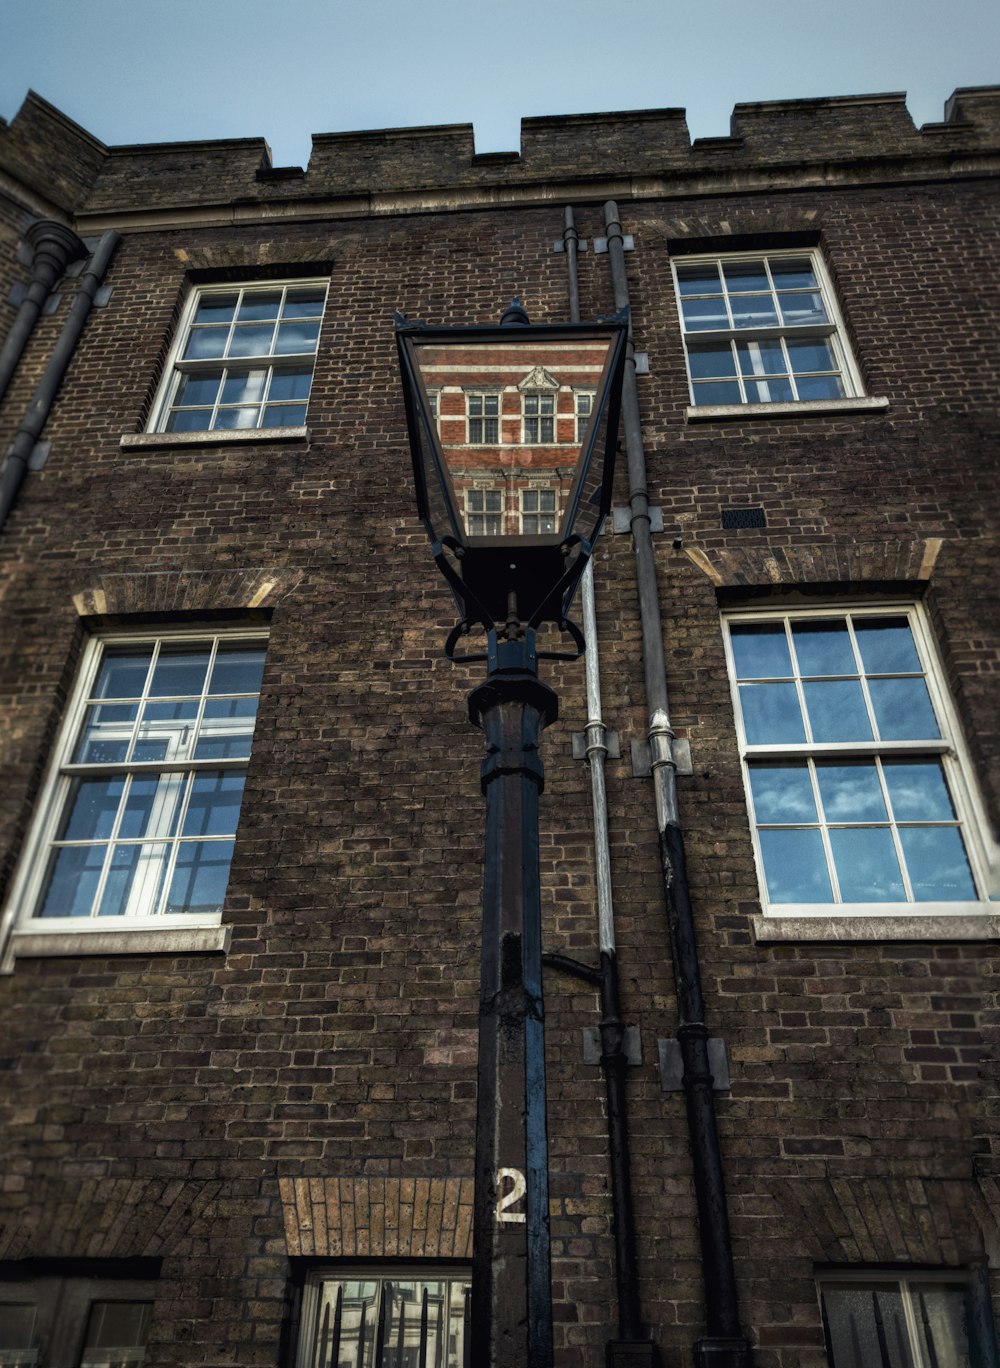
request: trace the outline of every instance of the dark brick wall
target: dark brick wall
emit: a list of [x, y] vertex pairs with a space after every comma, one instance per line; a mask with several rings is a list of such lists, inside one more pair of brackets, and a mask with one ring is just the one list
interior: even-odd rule
[[[0, 845], [8, 885], [86, 629], [148, 616], [268, 618], [273, 632], [225, 919], [233, 931], [229, 954], [24, 959], [0, 984], [0, 1117], [6, 1161], [0, 1186], [0, 1259], [149, 1256], [163, 1259], [150, 1365], [278, 1365], [288, 1320], [289, 1255], [397, 1255], [404, 1206], [414, 1252], [449, 1257], [459, 1251], [473, 1151], [481, 832], [478, 735], [466, 725], [464, 695], [479, 673], [440, 658], [452, 611], [414, 515], [391, 326], [393, 310], [439, 322], [492, 321], [516, 289], [537, 322], [567, 315], [561, 199], [551, 207], [127, 233], [110, 270], [111, 305], [93, 314], [45, 432], [53, 447], [0, 536], [0, 672], [5, 780], [0, 796]], [[650, 375], [639, 382], [651, 491], [668, 530], [656, 543], [674, 726], [693, 743], [694, 775], [679, 782], [711, 1033], [728, 1042], [734, 1087], [718, 1101], [743, 1317], [759, 1345], [758, 1368], [818, 1368], [824, 1361], [814, 1282], [816, 1264], [897, 1261], [954, 1266], [997, 1255], [995, 955], [982, 943], [758, 944], [749, 924], [759, 905], [719, 624], [719, 604], [752, 589], [913, 587], [924, 593], [991, 814], [997, 818], [996, 361], [985, 281], [995, 281], [996, 221], [992, 183], [968, 181], [622, 202], [637, 345], [650, 354]], [[789, 232], [814, 234], [830, 268], [869, 393], [889, 397], [886, 413], [686, 424], [687, 393], [669, 262], [686, 241], [752, 242]], [[669, 1368], [686, 1366], [704, 1314], [684, 1104], [659, 1090], [655, 1043], [676, 1027], [651, 790], [623, 760], [608, 765], [615, 906], [626, 1020], [640, 1028], [645, 1063], [628, 1078], [643, 1308]], [[306, 443], [121, 449], [147, 415], [190, 273], [320, 262], [333, 263]], [[598, 1021], [594, 994], [553, 975], [545, 984], [558, 1368], [598, 1365], [614, 1321], [603, 1084], [581, 1059], [580, 1032]], [[563, 719], [546, 733], [541, 836], [546, 948], [596, 956], [589, 780], [569, 749], [585, 718], [582, 666], [549, 666]], [[628, 748], [646, 727], [632, 554], [627, 537], [605, 536], [596, 561], [606, 720]], [[0, 419], [12, 431], [60, 328], [64, 312], [41, 323]], [[606, 256], [580, 258], [584, 317], [613, 307]], [[149, 177], [172, 158], [205, 197], [206, 166], [181, 149], [146, 159]], [[721, 507], [763, 505], [766, 528], [722, 532]], [[525, 136], [562, 167], [567, 133], [534, 120]], [[901, 139], [897, 104], [874, 106], [886, 140]], [[584, 203], [577, 220], [588, 240], [604, 232], [598, 206]], [[252, 143], [210, 152], [237, 174]], [[845, 156], [871, 126], [852, 123], [837, 143]], [[740, 106], [741, 137], [762, 115]], [[415, 143], [452, 146], [454, 130]]]

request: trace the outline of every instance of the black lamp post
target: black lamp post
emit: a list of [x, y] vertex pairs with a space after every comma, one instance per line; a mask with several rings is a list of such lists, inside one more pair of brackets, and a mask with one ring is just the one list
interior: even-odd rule
[[[471, 1362], [478, 1368], [551, 1368], [552, 1350], [538, 828], [538, 798], [543, 786], [539, 733], [557, 717], [557, 696], [537, 677], [538, 658], [576, 659], [585, 649], [581, 632], [568, 618], [570, 603], [610, 505], [626, 347], [625, 315], [594, 324], [532, 325], [516, 300], [497, 326], [430, 327], [396, 316], [396, 328], [418, 507], [437, 563], [453, 591], [460, 617], [444, 648], [453, 660], [486, 660], [487, 680], [469, 695], [469, 718], [486, 733], [482, 780], [486, 812], [482, 962], [479, 1024]], [[552, 622], [573, 639], [573, 652], [537, 652], [535, 629]], [[455, 654], [459, 638], [479, 626], [487, 634], [484, 654]]]

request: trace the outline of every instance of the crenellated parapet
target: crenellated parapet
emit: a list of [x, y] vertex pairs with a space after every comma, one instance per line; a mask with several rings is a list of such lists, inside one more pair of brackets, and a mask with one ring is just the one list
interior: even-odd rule
[[337, 212], [352, 214], [538, 201], [563, 194], [626, 197], [726, 191], [728, 183], [744, 191], [758, 184], [871, 183], [883, 175], [947, 177], [956, 171], [993, 170], [1000, 147], [1000, 86], [957, 89], [947, 103], [943, 121], [916, 128], [901, 93], [736, 104], [728, 136], [690, 139], [683, 109], [645, 110], [523, 119], [519, 152], [477, 154], [470, 124], [401, 128], [315, 135], [308, 168], [275, 168], [263, 138], [106, 147], [32, 92], [10, 125], [0, 125], [0, 176], [34, 196], [44, 196], [69, 216], [94, 224], [115, 219], [136, 223], [166, 214], [243, 220]]

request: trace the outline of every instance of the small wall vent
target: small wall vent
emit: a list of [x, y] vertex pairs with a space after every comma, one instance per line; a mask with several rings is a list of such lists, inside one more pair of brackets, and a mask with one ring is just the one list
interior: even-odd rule
[[742, 508], [723, 509], [721, 515], [721, 525], [724, 530], [766, 527], [766, 520], [764, 510], [760, 507], [746, 507]]

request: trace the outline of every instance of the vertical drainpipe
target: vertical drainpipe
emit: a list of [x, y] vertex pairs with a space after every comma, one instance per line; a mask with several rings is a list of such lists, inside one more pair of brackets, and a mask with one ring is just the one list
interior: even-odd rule
[[[648, 730], [663, 880], [678, 1011], [677, 1035], [683, 1063], [683, 1078], [702, 1257], [706, 1334], [695, 1343], [695, 1361], [699, 1368], [751, 1368], [751, 1350], [740, 1326], [727, 1206], [699, 964], [677, 796], [661, 622], [633, 349], [630, 335], [622, 405], [630, 490], [630, 519], [635, 552], [649, 725]], [[616, 309], [627, 308], [630, 302], [622, 230], [616, 203], [608, 201], [604, 213]]]
[[4, 395], [36, 323], [54, 285], [62, 277], [68, 264], [86, 255], [86, 248], [78, 236], [69, 228], [53, 220], [37, 220], [27, 230], [24, 236], [33, 253], [31, 281], [0, 350], [0, 401]]
[[86, 266], [65, 323], [40, 381], [15, 437], [6, 453], [6, 459], [0, 472], [0, 529], [2, 529], [16, 500], [35, 445], [39, 438], [94, 303], [95, 297], [120, 240], [118, 232], [110, 231], [104, 234]]
[[[626, 1100], [627, 1055], [625, 1029], [621, 1014], [611, 880], [605, 769], [608, 747], [602, 711], [593, 559], [589, 560], [581, 584], [585, 654], [587, 717], [585, 727], [586, 755], [591, 779], [600, 958], [600, 970], [584, 974], [563, 956], [545, 957], [548, 963], [588, 980], [600, 990], [601, 1018], [599, 1032], [607, 1105], [618, 1321], [618, 1339], [607, 1345], [607, 1363], [615, 1368], [645, 1368], [655, 1362], [655, 1347], [643, 1331], [639, 1293]], [[578, 237], [572, 207], [565, 208], [563, 237], [566, 250], [571, 322], [580, 322], [577, 252]]]

